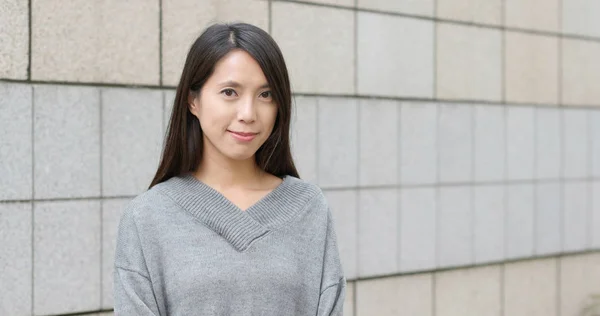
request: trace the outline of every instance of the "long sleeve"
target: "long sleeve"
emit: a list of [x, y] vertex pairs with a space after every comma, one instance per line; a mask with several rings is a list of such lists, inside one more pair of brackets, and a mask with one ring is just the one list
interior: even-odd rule
[[343, 315], [343, 308], [346, 290], [346, 280], [343, 273], [343, 268], [341, 264], [337, 242], [337, 238], [332, 217], [328, 209], [327, 224], [327, 230], [324, 254], [321, 288], [317, 316], [336, 316]]
[[160, 314], [143, 254], [142, 246], [134, 217], [133, 210], [128, 207], [124, 212], [121, 218], [119, 226], [115, 255], [114, 280], [114, 310], [116, 316], [135, 316], [140, 315], [147, 316], [159, 316]]

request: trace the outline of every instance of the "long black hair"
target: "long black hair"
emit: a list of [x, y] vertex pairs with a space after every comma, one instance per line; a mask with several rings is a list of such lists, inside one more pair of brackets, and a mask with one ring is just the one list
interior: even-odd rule
[[201, 162], [203, 150], [203, 133], [198, 119], [188, 109], [188, 98], [191, 93], [199, 93], [208, 78], [212, 75], [216, 63], [228, 53], [236, 49], [244, 50], [254, 58], [261, 67], [271, 89], [273, 98], [278, 108], [276, 119], [272, 133], [255, 154], [256, 163], [262, 170], [279, 177], [286, 175], [299, 177], [291, 154], [289, 136], [292, 97], [288, 73], [283, 56], [278, 46], [269, 34], [256, 26], [244, 23], [215, 24], [207, 28], [194, 42], [188, 54], [177, 89], [161, 159], [159, 166], [150, 187], [176, 176], [195, 170]]

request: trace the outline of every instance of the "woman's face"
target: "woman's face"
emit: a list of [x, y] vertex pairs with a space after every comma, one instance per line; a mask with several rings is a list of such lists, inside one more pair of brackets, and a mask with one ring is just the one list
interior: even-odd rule
[[251, 158], [270, 135], [273, 129], [278, 109], [272, 97], [271, 90], [259, 64], [246, 52], [242, 50], [234, 50], [223, 57], [215, 66], [214, 72], [209, 78], [196, 96], [190, 95], [189, 100], [191, 113], [199, 119], [204, 136], [204, 155], [221, 155], [231, 159], [242, 160]]

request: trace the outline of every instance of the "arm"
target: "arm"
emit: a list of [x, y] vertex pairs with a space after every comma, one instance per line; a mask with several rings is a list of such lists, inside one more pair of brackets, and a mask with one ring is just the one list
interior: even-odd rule
[[129, 316], [140, 315], [156, 316], [160, 315], [143, 253], [139, 236], [132, 209], [128, 207], [124, 212], [121, 218], [119, 226], [115, 255], [114, 280], [114, 311], [116, 316], [125, 315]]
[[345, 298], [346, 284], [346, 280], [343, 274], [343, 270], [339, 256], [339, 250], [337, 244], [337, 237], [335, 232], [334, 223], [330, 212], [328, 208], [327, 221], [327, 229], [324, 253], [323, 268], [321, 286], [321, 290], [317, 315], [320, 316], [339, 316], [343, 315], [343, 307]]

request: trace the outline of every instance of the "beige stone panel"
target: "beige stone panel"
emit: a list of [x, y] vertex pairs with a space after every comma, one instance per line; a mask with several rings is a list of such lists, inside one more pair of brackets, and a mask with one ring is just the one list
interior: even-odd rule
[[162, 0], [162, 59], [163, 85], [176, 86], [179, 82], [188, 52], [193, 43], [205, 28], [215, 23], [236, 22], [243, 22], [255, 25], [267, 31], [269, 26], [268, 21], [268, 1], [254, 0]]
[[343, 315], [348, 316], [354, 316], [354, 308], [355, 286], [355, 282], [347, 282], [346, 294], [344, 304], [343, 311]]
[[405, 276], [384, 278], [362, 281], [357, 281], [356, 286], [357, 304], [356, 308], [357, 316], [369, 315], [386, 316], [408, 315], [428, 316], [432, 316], [433, 293], [432, 284], [432, 275], [429, 273]]
[[554, 32], [558, 32], [559, 18], [558, 20], [560, 7], [559, 0], [505, 0], [505, 19], [507, 27], [519, 28], [536, 30]]
[[505, 83], [506, 101], [511, 102], [526, 103], [547, 104], [552, 105], [558, 103], [558, 39], [555, 37], [535, 35], [513, 32], [506, 32], [505, 47]]
[[[354, 7], [355, 1], [356, 0], [301, 0], [304, 2], [309, 2], [319, 4], [332, 5], [348, 7]], [[262, 1], [267, 1], [265, 0], [259, 0]]]
[[500, 31], [475, 27], [444, 23], [437, 23], [437, 85], [437, 97], [444, 99], [475, 100], [486, 100], [497, 101], [501, 100], [502, 84], [502, 40]]
[[375, 10], [387, 12], [410, 14], [426, 16], [432, 16], [434, 9], [434, 0], [357, 0], [357, 4], [358, 8]]
[[36, 80], [138, 84], [154, 85], [159, 83], [159, 10], [157, 1], [132, 0], [128, 1], [115, 0], [95, 1], [52, 1], [32, 0], [32, 79]]
[[[583, 310], [594, 302], [600, 304], [600, 298], [592, 299], [593, 295], [597, 296], [600, 295], [600, 252], [594, 253], [562, 257], [560, 260], [560, 282], [561, 286], [560, 293], [561, 303], [560, 301], [561, 310], [560, 315], [579, 315]], [[600, 313], [600, 306], [594, 310], [596, 313]], [[589, 316], [596, 315], [591, 313], [580, 316]]]
[[28, 9], [28, 5], [27, 1], [17, 0], [3, 0], [0, 4], [0, 78], [17, 79], [27, 79], [27, 72], [29, 53], [28, 42], [29, 44]]
[[556, 307], [557, 295], [557, 258], [550, 258], [510, 263], [505, 265], [504, 288], [504, 315], [517, 316], [552, 316], [557, 315]]
[[436, 13], [438, 18], [463, 21], [465, 22], [498, 25], [502, 24], [502, 0], [437, 0], [437, 4]]
[[350, 94], [354, 93], [355, 62], [354, 49], [354, 12], [350, 10], [324, 7], [288, 2], [272, 2], [272, 33], [283, 53], [289, 71], [293, 91], [299, 93]]
[[591, 105], [600, 106], [600, 43], [591, 41], [564, 38], [562, 41], [562, 103], [566, 105]]
[[476, 315], [501, 316], [501, 267], [497, 265], [480, 267], [441, 272], [436, 274], [435, 303], [436, 316], [453, 316]]

